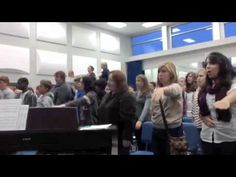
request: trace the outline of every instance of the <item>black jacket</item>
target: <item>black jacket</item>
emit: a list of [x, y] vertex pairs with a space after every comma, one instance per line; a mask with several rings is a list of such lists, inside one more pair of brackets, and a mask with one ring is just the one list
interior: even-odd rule
[[109, 70], [105, 68], [105, 69], [102, 70], [102, 75], [101, 73], [100, 80], [102, 78], [106, 80], [107, 82], [110, 70], [109, 72]]
[[132, 141], [132, 136], [134, 131], [135, 115], [135, 108], [136, 102], [134, 98], [130, 93], [126, 92], [124, 92], [117, 94], [112, 95], [111, 92], [105, 95], [102, 100], [99, 106], [98, 110], [98, 114], [99, 124], [104, 124], [111, 123], [118, 126], [118, 141], [123, 140], [127, 140]]

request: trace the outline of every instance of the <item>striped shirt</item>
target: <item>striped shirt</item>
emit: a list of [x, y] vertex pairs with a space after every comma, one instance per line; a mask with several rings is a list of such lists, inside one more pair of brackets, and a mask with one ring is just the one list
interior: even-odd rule
[[197, 127], [197, 128], [201, 128], [202, 126], [202, 122], [200, 118], [200, 109], [198, 103], [199, 87], [194, 94], [193, 97], [192, 113], [192, 114], [194, 121], [194, 122]]

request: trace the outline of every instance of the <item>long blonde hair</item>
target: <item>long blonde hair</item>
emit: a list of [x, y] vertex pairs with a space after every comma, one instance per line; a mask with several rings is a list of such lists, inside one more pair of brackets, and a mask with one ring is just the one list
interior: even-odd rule
[[[204, 72], [205, 76], [206, 77], [207, 77], [207, 72], [205, 68], [200, 68], [197, 72], [196, 76], [198, 79], [198, 76], [200, 72]], [[205, 85], [206, 83], [206, 78], [205, 79]], [[198, 83], [197, 86], [199, 87]]]
[[141, 80], [143, 83], [144, 84], [140, 91], [141, 91], [141, 95], [145, 94], [146, 93], [150, 92], [150, 87], [147, 79], [145, 75], [141, 74], [140, 73], [137, 77], [136, 75], [136, 80]]
[[165, 63], [159, 66], [158, 71], [158, 86], [162, 87], [162, 85], [159, 80], [159, 72], [164, 66], [170, 74], [171, 76], [170, 75], [170, 80], [171, 84], [173, 83], [177, 83], [178, 81], [176, 69], [175, 65], [171, 62], [166, 62], [168, 63]]

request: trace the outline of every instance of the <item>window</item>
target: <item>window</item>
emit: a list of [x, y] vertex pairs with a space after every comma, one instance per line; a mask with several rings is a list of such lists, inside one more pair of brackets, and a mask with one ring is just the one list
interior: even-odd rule
[[60, 70], [65, 71], [63, 72], [67, 73], [67, 54], [65, 53], [54, 52], [43, 50], [37, 50], [37, 74], [48, 75], [54, 75], [54, 73]]
[[154, 52], [163, 50], [162, 41], [162, 36], [161, 31], [156, 31], [151, 33], [150, 33], [133, 37], [131, 40], [132, 44], [132, 51], [133, 55], [137, 55]]
[[72, 26], [72, 46], [83, 48], [87, 49], [96, 50], [97, 46], [97, 40], [96, 31], [94, 31], [87, 29], [81, 28], [76, 26]]
[[225, 37], [227, 37], [236, 36], [236, 22], [228, 22], [230, 23], [225, 23], [224, 25], [225, 31], [224, 29], [225, 33]]
[[12, 35], [17, 36], [29, 38], [30, 32], [30, 23], [23, 22], [19, 23], [14, 22], [6, 23], [1, 22], [0, 25], [0, 33]]
[[101, 62], [106, 62], [107, 63], [107, 67], [110, 71], [115, 70], [121, 70], [121, 62], [109, 60], [103, 59], [101, 59]]
[[39, 22], [41, 23], [37, 23], [37, 39], [40, 40], [45, 41], [62, 44], [66, 44], [67, 42], [66, 28], [66, 24], [64, 23], [58, 23], [54, 22], [50, 23], [46, 22]]
[[8, 45], [2, 45], [1, 43], [0, 48], [0, 71], [3, 72], [9, 72], [18, 73], [29, 74], [30, 60], [30, 52], [29, 48], [19, 47]]
[[94, 67], [94, 72], [96, 75], [97, 71], [97, 59], [92, 57], [87, 57], [83, 56], [73, 55], [72, 58], [72, 70], [74, 71], [75, 75], [86, 75], [88, 73], [87, 69], [90, 65]]
[[120, 54], [120, 39], [121, 38], [117, 37], [104, 33], [100, 33], [100, 48], [102, 52], [105, 52], [115, 54]]
[[172, 48], [174, 48], [186, 46], [199, 43], [205, 42], [213, 40], [212, 33], [212, 23], [210, 22], [190, 22], [192, 23], [187, 23], [171, 27], [172, 46]]

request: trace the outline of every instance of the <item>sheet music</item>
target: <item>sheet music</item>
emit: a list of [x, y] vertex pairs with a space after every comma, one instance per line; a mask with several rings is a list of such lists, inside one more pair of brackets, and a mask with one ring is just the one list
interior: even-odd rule
[[18, 113], [18, 117], [16, 125], [16, 129], [19, 130], [25, 130], [26, 128], [27, 117], [29, 108], [29, 105], [22, 105], [21, 104], [20, 109]]
[[5, 100], [0, 100], [0, 131], [19, 130], [25, 130], [26, 126], [27, 115], [29, 106], [25, 105], [21, 105], [21, 99], [7, 99]]
[[107, 129], [113, 124], [105, 124], [101, 125], [94, 125], [82, 127], [78, 130], [96, 130]]

